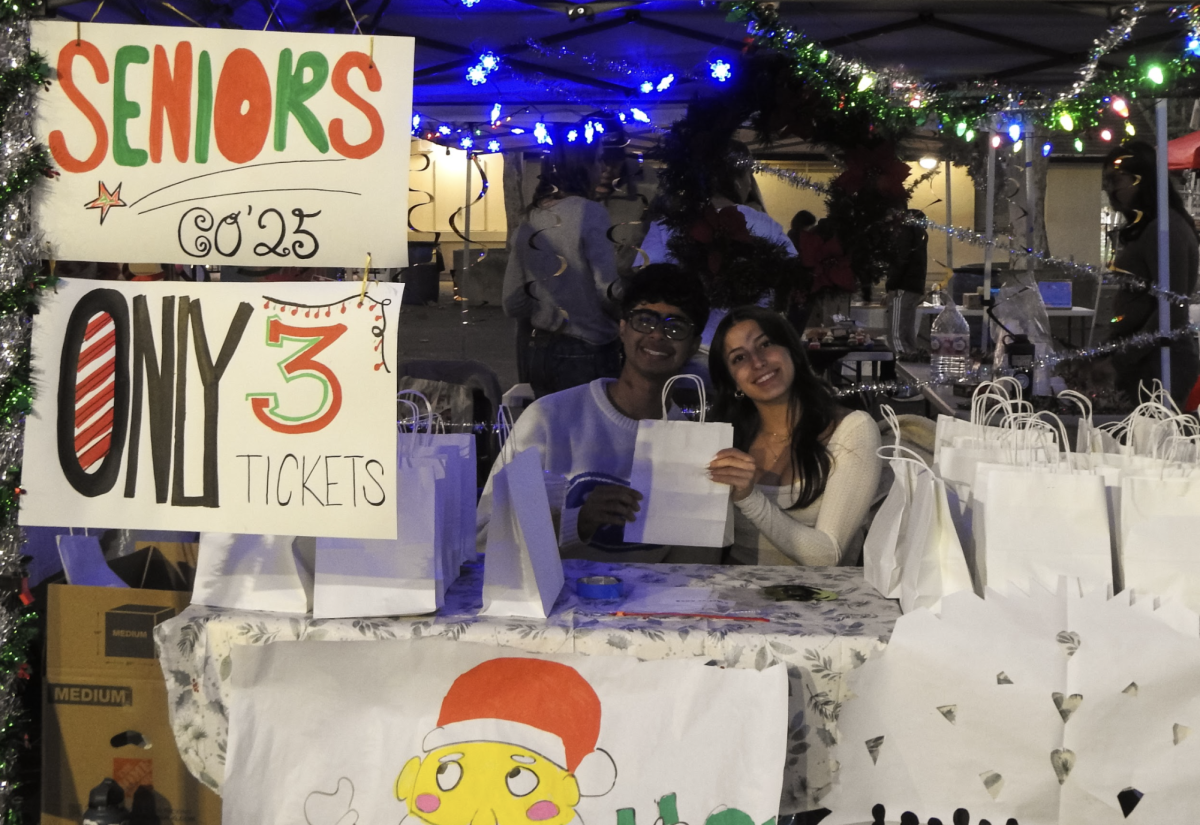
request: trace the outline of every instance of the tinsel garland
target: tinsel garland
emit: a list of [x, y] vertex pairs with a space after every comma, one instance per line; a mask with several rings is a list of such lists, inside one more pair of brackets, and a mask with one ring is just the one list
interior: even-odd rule
[[990, 81], [938, 84], [924, 82], [904, 72], [869, 66], [819, 45], [805, 34], [782, 24], [776, 6], [747, 0], [729, 3], [730, 19], [748, 22], [748, 31], [755, 44], [785, 55], [794, 63], [796, 76], [823, 85], [822, 98], [834, 111], [868, 113], [885, 135], [895, 130], [915, 126], [940, 129], [952, 125], [960, 136], [968, 129], [980, 129], [996, 115], [1037, 126], [1045, 133], [1064, 132], [1076, 134], [1095, 128], [1114, 97], [1134, 98], [1141, 94], [1156, 97], [1194, 96], [1200, 84], [1200, 46], [1177, 57], [1153, 60], [1156, 73], [1139, 66], [1131, 55], [1129, 67], [1099, 74], [1092, 65], [1117, 45], [1140, 16], [1140, 10], [1123, 17], [1095, 42], [1077, 81], [1057, 95], [1034, 88], [1007, 88]]
[[[1141, 333], [1107, 342], [1088, 349], [1076, 350], [1060, 354], [1050, 354], [1036, 358], [1032, 366], [1037, 369], [1054, 369], [1060, 365], [1080, 363], [1115, 354], [1126, 354], [1156, 346], [1164, 339], [1175, 342], [1200, 334], [1200, 325], [1190, 324], [1169, 331], [1166, 335], [1161, 336], [1157, 333]], [[924, 381], [902, 382], [895, 381], [863, 382], [848, 386], [836, 388], [835, 393], [840, 398], [868, 392], [909, 397], [926, 387], [955, 383], [955, 378], [949, 377], [942, 381]]]
[[1089, 53], [1087, 62], [1080, 68], [1077, 79], [1070, 88], [1063, 91], [1058, 97], [1059, 102], [1080, 96], [1093, 80], [1097, 72], [1100, 60], [1122, 42], [1128, 38], [1144, 12], [1146, 4], [1143, 0], [1138, 0], [1133, 6], [1120, 12], [1117, 19], [1104, 35], [1096, 39]]
[[42, 60], [29, 52], [28, 16], [39, 11], [41, 3], [6, 0], [0, 8], [0, 66], [8, 67], [0, 77], [0, 143], [0, 218], [3, 222], [0, 232], [0, 820], [6, 825], [19, 825], [25, 818], [20, 798], [19, 763], [28, 746], [24, 702], [37, 697], [24, 697], [22, 687], [29, 674], [28, 655], [36, 633], [36, 616], [29, 610], [22, 558], [24, 536], [17, 523], [24, 421], [31, 408], [33, 392], [30, 363], [31, 317], [38, 299], [51, 280], [40, 264], [45, 252], [35, 234], [32, 217], [32, 189], [42, 178], [53, 174], [48, 151], [34, 140], [32, 125], [37, 90], [49, 74]]

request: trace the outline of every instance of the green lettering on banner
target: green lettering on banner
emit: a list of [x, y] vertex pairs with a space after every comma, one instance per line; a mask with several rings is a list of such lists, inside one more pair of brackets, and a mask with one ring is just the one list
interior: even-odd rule
[[[301, 54], [293, 70], [291, 49], [286, 48], [281, 51], [278, 64], [274, 132], [274, 149], [279, 153], [286, 149], [289, 115], [294, 116], [312, 145], [322, 153], [328, 152], [329, 144], [323, 128], [317, 118], [305, 104], [311, 98], [323, 87], [329, 75], [329, 66], [326, 57], [321, 52], [309, 51]], [[304, 81], [305, 69], [312, 71], [311, 79]]]
[[204, 50], [199, 54], [197, 87], [198, 94], [196, 118], [195, 161], [202, 164], [208, 160], [213, 108], [213, 92], [211, 58], [208, 52]]
[[142, 46], [128, 45], [122, 47], [117, 51], [114, 62], [113, 113], [113, 159], [118, 165], [136, 167], [144, 165], [148, 159], [148, 151], [141, 149], [134, 149], [129, 144], [127, 130], [128, 121], [138, 118], [141, 113], [141, 105], [126, 98], [126, 79], [127, 69], [130, 64], [148, 64], [150, 57], [149, 50]]

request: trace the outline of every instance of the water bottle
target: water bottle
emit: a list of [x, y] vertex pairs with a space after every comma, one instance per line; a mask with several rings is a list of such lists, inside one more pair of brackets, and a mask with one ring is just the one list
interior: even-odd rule
[[945, 306], [932, 323], [930, 337], [931, 361], [930, 380], [937, 383], [958, 381], [967, 377], [970, 365], [969, 352], [969, 325], [950, 296], [945, 294]]

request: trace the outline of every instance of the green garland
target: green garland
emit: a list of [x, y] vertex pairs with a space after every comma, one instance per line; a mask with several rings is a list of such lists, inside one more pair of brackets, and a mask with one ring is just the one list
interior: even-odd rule
[[8, 22], [18, 20], [25, 20], [41, 14], [43, 6], [42, 0], [4, 0], [0, 7], [0, 22]]
[[1097, 127], [1116, 97], [1127, 101], [1141, 97], [1192, 97], [1200, 93], [1200, 59], [1190, 52], [1141, 64], [1131, 55], [1125, 68], [1101, 74], [1093, 73], [1058, 98], [1034, 89], [1002, 88], [987, 82], [941, 84], [925, 83], [902, 73], [870, 67], [858, 61], [846, 59], [812, 41], [807, 35], [782, 25], [776, 9], [750, 0], [740, 0], [725, 5], [731, 20], [749, 23], [754, 44], [784, 54], [794, 63], [797, 76], [813, 83], [825, 105], [838, 112], [865, 112], [885, 133], [917, 128], [953, 131], [959, 138], [974, 138], [973, 132], [985, 130], [994, 117], [1038, 127], [1042, 134], [1077, 135]]
[[43, 57], [36, 53], [31, 53], [28, 58], [23, 64], [0, 72], [0, 110], [7, 110], [22, 93], [27, 93], [39, 86], [48, 82], [50, 75], [50, 70]]
[[27, 151], [25, 156], [8, 178], [0, 182], [0, 209], [6, 207], [15, 198], [30, 191], [40, 180], [58, 174], [53, 169], [49, 151], [43, 145], [36, 145]]

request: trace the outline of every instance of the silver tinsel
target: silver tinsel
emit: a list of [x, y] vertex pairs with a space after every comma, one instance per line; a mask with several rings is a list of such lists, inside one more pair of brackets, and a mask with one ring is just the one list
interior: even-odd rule
[[785, 182], [794, 187], [807, 189], [822, 194], [826, 194], [830, 191], [828, 185], [792, 170], [788, 170], [760, 162], [753, 162], [752, 167], [754, 173], [767, 174]]
[[1144, 12], [1146, 4], [1143, 0], [1137, 0], [1132, 7], [1122, 10], [1117, 19], [1104, 35], [1094, 41], [1087, 60], [1078, 71], [1077, 78], [1071, 87], [1058, 95], [1057, 100], [1062, 101], [1079, 96], [1096, 75], [1100, 60], [1117, 46], [1128, 38]]

